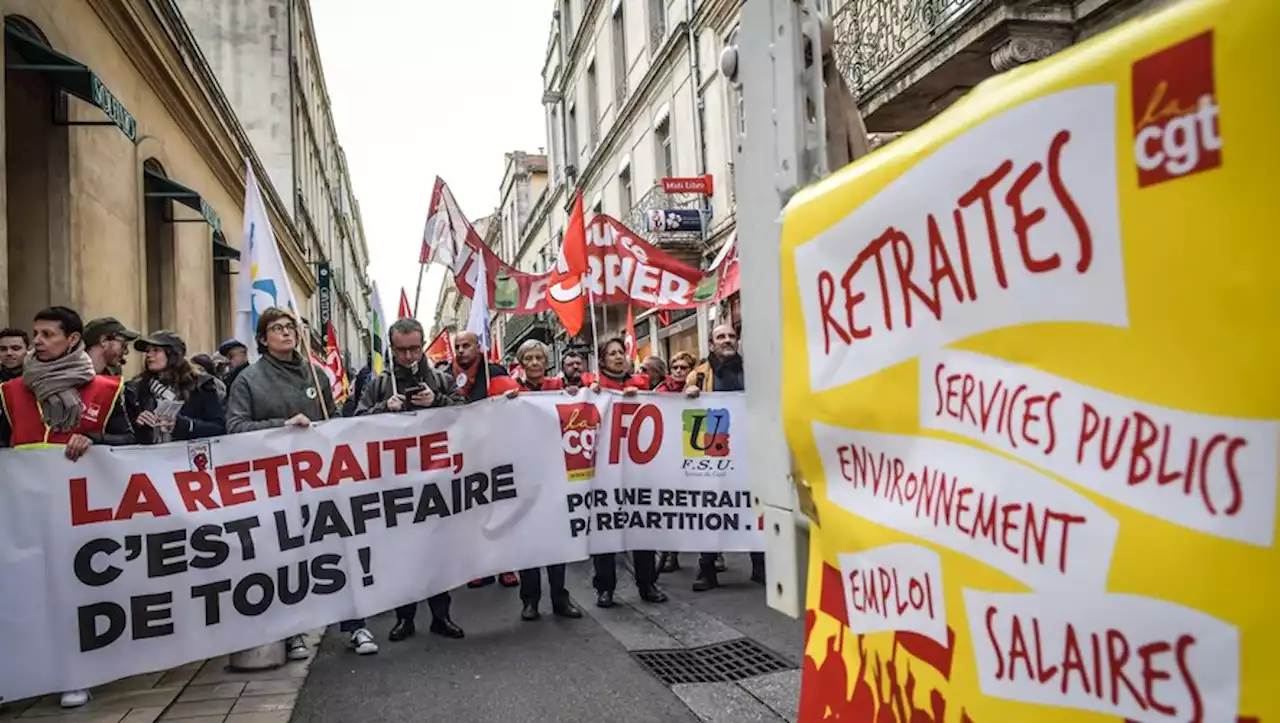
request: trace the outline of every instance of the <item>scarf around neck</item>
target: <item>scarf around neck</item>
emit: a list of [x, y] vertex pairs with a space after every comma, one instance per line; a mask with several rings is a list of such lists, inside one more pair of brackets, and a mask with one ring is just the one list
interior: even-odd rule
[[83, 404], [79, 389], [94, 378], [96, 374], [93, 362], [82, 343], [78, 343], [63, 356], [47, 362], [38, 360], [34, 353], [29, 353], [24, 362], [23, 383], [40, 402], [42, 421], [52, 429], [65, 432], [74, 429], [82, 416]]

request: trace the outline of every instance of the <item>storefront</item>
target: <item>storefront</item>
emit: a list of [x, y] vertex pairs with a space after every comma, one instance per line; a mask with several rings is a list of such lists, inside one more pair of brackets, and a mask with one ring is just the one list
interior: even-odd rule
[[[172, 6], [85, 0], [0, 0], [4, 16], [4, 175], [6, 202], [0, 246], [0, 271], [7, 283], [0, 297], [0, 325], [27, 326], [36, 311], [53, 303], [76, 307], [86, 319], [109, 314], [138, 329], [178, 329], [192, 353], [210, 350], [233, 329], [234, 273], [238, 270], [244, 187], [243, 159], [254, 152]], [[286, 267], [298, 277], [306, 277], [294, 233], [272, 188], [263, 189]], [[295, 290], [301, 298], [312, 290], [304, 286]]]

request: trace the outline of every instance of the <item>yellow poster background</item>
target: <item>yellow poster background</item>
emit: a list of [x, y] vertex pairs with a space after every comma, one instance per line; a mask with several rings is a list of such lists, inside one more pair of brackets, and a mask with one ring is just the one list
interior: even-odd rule
[[[1128, 328], [1076, 323], [1030, 324], [984, 332], [948, 345], [1038, 369], [1138, 401], [1196, 413], [1246, 419], [1280, 420], [1280, 122], [1280, 67], [1275, 54], [1280, 41], [1280, 3], [1273, 0], [1206, 0], [1182, 5], [1130, 23], [1032, 66], [1018, 69], [981, 85], [940, 117], [795, 197], [785, 213], [781, 259], [784, 309], [784, 418], [799, 470], [814, 489], [822, 527], [813, 530], [808, 593], [809, 630], [800, 719], [874, 721], [1085, 722], [1121, 720], [1113, 715], [997, 699], [980, 691], [962, 589], [1027, 593], [1029, 587], [965, 555], [860, 518], [831, 503], [811, 426], [814, 421], [851, 429], [936, 437], [987, 449], [976, 442], [919, 427], [918, 361], [908, 361], [846, 384], [815, 392], [809, 374], [809, 347], [823, 339], [807, 339], [794, 253], [880, 192], [897, 177], [963, 132], [1031, 99], [1090, 84], [1113, 84], [1116, 90], [1117, 179], [1128, 312]], [[1090, 491], [1070, 479], [1043, 472], [1098, 505], [1120, 522], [1106, 592], [1145, 595], [1193, 608], [1237, 627], [1241, 640], [1239, 721], [1280, 722], [1280, 550], [1213, 537], [1160, 519]], [[948, 623], [955, 631], [949, 679], [898, 644], [892, 632], [855, 636], [822, 608], [824, 574], [838, 569], [837, 554], [911, 541], [940, 553]], [[1134, 159], [1134, 121], [1130, 102], [1133, 63], [1210, 29], [1214, 35], [1214, 78], [1223, 142], [1221, 167], [1140, 189]], [[867, 243], [884, 229], [869, 229], [865, 238], [848, 238], [850, 248]]]

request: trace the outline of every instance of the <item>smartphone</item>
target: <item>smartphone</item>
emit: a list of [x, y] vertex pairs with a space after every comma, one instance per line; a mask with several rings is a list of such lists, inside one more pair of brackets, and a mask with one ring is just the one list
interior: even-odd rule
[[398, 390], [398, 394], [407, 400], [410, 398], [426, 389], [426, 385], [418, 385]]

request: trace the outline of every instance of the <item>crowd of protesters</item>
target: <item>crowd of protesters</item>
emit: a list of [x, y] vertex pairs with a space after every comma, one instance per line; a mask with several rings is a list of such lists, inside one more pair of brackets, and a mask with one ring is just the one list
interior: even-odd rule
[[[435, 365], [425, 358], [425, 331], [415, 319], [400, 319], [388, 329], [391, 354], [386, 370], [375, 376], [371, 363], [354, 376], [351, 394], [339, 409], [325, 374], [306, 354], [301, 326], [290, 311], [273, 307], [260, 313], [254, 340], [259, 359], [250, 364], [247, 344], [235, 339], [222, 343], [215, 353], [190, 355], [182, 337], [172, 330], [157, 330], [145, 335], [108, 316], [84, 322], [74, 309], [55, 305], [36, 314], [31, 329], [0, 329], [0, 447], [23, 449], [62, 447], [67, 458], [75, 462], [93, 446], [148, 445], [284, 427], [301, 429], [340, 416], [361, 416], [467, 404], [494, 397], [553, 391], [576, 395], [583, 389], [610, 389], [629, 397], [643, 391], [697, 396], [703, 392], [745, 389], [737, 336], [731, 325], [716, 326], [711, 335], [711, 355], [701, 361], [682, 351], [667, 361], [651, 356], [637, 370], [622, 338], [607, 339], [598, 349], [599, 374], [587, 373], [584, 356], [571, 350], [562, 355], [559, 372], [552, 374], [550, 349], [536, 339], [524, 342], [507, 366], [488, 362], [475, 334], [461, 331], [454, 337], [454, 361]], [[659, 574], [680, 568], [675, 552], [633, 551], [632, 557], [639, 598], [652, 604], [669, 599], [658, 585]], [[470, 582], [470, 588], [497, 583], [519, 589], [523, 621], [539, 620], [543, 571], [528, 568]], [[616, 555], [592, 555], [597, 607], [614, 607], [617, 582]], [[583, 617], [565, 588], [565, 564], [546, 567], [552, 614], [565, 619]], [[464, 631], [451, 617], [451, 594], [445, 591], [428, 599], [432, 634], [463, 639]], [[380, 648], [363, 620], [347, 620], [339, 625], [356, 654], [376, 654]], [[725, 568], [722, 554], [700, 553], [694, 591], [712, 590]], [[398, 608], [389, 640], [402, 641], [416, 634], [416, 602]], [[301, 635], [285, 641], [289, 659], [304, 659], [311, 653]], [[141, 372], [126, 382], [121, 374], [131, 349], [142, 355]], [[90, 700], [88, 690], [63, 692], [62, 707], [77, 707]], [[764, 583], [763, 553], [752, 553], [752, 581]]]

